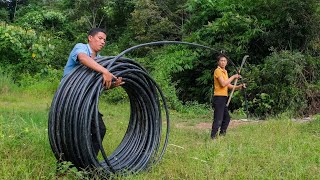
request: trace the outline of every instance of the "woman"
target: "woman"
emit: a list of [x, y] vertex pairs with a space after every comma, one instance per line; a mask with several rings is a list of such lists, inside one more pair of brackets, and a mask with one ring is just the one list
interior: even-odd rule
[[[228, 74], [226, 68], [228, 61], [228, 57], [223, 54], [222, 54], [217, 57], [218, 67], [215, 69], [214, 74], [214, 93], [213, 102], [212, 106], [214, 107], [214, 118], [212, 126], [211, 137], [213, 139], [215, 139], [217, 135], [225, 135], [230, 121], [230, 116], [228, 112], [228, 108], [226, 104], [228, 100], [228, 89], [232, 89], [234, 85], [230, 85], [233, 80], [242, 77], [238, 74], [236, 74], [228, 78]], [[245, 88], [245, 84], [243, 84], [236, 86], [235, 89], [240, 89]], [[219, 129], [220, 127], [220, 132], [218, 133]]]

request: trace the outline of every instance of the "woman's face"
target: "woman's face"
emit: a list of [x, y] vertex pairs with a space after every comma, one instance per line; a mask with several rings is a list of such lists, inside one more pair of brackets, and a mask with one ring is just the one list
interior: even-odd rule
[[218, 62], [218, 64], [220, 67], [224, 69], [226, 67], [227, 63], [227, 59], [225, 57], [221, 57]]

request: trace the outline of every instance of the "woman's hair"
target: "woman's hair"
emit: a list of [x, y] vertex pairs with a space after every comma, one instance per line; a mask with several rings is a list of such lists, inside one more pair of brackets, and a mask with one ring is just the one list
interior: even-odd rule
[[217, 62], [223, 57], [227, 59], [228, 60], [230, 59], [226, 56], [228, 55], [223, 54], [219, 54], [217, 57]]

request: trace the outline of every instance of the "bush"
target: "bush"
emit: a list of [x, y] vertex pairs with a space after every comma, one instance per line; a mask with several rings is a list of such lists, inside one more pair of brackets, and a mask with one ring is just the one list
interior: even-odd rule
[[[308, 105], [309, 107], [308, 97], [316, 95], [318, 97], [317, 93], [320, 89], [313, 85], [317, 80], [317, 78], [312, 76], [319, 73], [319, 70], [310, 68], [316, 60], [299, 52], [282, 51], [280, 52], [275, 52], [270, 56], [266, 58], [265, 63], [257, 68], [261, 71], [255, 71], [251, 72], [250, 76], [253, 80], [248, 89], [253, 96], [249, 97], [250, 99], [249, 107], [251, 113], [260, 116], [265, 116], [269, 114], [278, 114], [287, 111], [291, 112], [294, 115], [303, 115], [308, 113]], [[310, 96], [311, 88], [314, 93]]]
[[152, 54], [153, 58], [150, 59], [148, 64], [149, 64], [147, 68], [151, 69], [151, 74], [158, 84], [164, 93], [169, 104], [169, 108], [177, 109], [181, 108], [182, 103], [183, 102], [179, 100], [177, 95], [179, 90], [177, 86], [178, 81], [183, 81], [184, 79], [179, 80], [175, 82], [173, 80], [173, 74], [177, 73], [192, 69], [193, 67], [193, 63], [196, 59], [196, 54], [189, 50], [185, 49], [180, 46], [169, 46], [165, 48], [160, 50], [159, 50]]
[[54, 45], [50, 44], [50, 39], [43, 36], [39, 36], [35, 31], [31, 30], [26, 30], [20, 27], [16, 26], [7, 25], [6, 23], [0, 23], [0, 47], [1, 45], [0, 53], [0, 57], [1, 61], [0, 64], [2, 67], [6, 67], [6, 72], [11, 72], [15, 75], [14, 80], [19, 79], [20, 74], [27, 73], [34, 74], [45, 68], [48, 66], [50, 58], [53, 54]]
[[40, 71], [42, 72], [37, 73], [34, 75], [32, 75], [28, 73], [26, 73], [22, 75], [20, 81], [16, 81], [23, 91], [32, 94], [36, 95], [37, 97], [41, 97], [50, 96], [54, 94], [58, 87], [61, 79], [62, 73], [61, 71], [54, 69], [49, 66], [48, 67]]

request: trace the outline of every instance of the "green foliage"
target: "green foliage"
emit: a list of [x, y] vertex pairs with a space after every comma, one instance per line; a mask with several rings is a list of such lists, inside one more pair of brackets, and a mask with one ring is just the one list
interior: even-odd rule
[[[244, 54], [250, 54], [249, 62], [251, 66], [244, 75], [249, 85], [247, 92], [249, 100], [249, 109], [252, 114], [264, 116], [268, 114], [275, 114], [285, 111], [292, 111], [301, 114], [313, 114], [320, 111], [319, 94], [319, 77], [320, 27], [319, 4], [317, 0], [307, 0], [302, 2], [297, 0], [245, 0], [235, 3], [231, 0], [134, 0], [115, 0], [103, 1], [67, 0], [51, 1], [24, 0], [18, 1], [18, 7], [12, 2], [13, 6], [8, 9], [5, 1], [1, 2], [0, 16], [3, 21], [0, 25], [0, 66], [5, 68], [6, 73], [17, 83], [25, 88], [35, 86], [41, 89], [44, 84], [40, 85], [34, 82], [47, 78], [52, 70], [60, 71], [65, 64], [71, 49], [77, 42], [86, 42], [86, 33], [92, 27], [100, 26], [108, 31], [107, 46], [101, 54], [114, 55], [127, 48], [145, 42], [161, 40], [180, 40], [199, 43], [213, 47], [218, 51], [223, 50], [227, 52], [229, 56], [238, 66]], [[176, 48], [148, 47], [137, 50], [129, 55], [139, 57], [144, 66], [149, 70], [164, 91], [172, 107], [183, 110], [182, 105], [190, 101], [197, 103], [209, 103], [212, 92], [212, 71], [216, 66], [214, 62], [216, 54], [207, 51], [187, 50], [178, 46]], [[272, 52], [280, 52], [288, 49], [294, 52], [300, 52], [304, 59], [305, 64], [294, 65], [287, 62], [288, 69], [281, 69], [288, 73], [286, 77], [279, 69], [273, 68], [275, 76], [281, 78], [275, 82], [271, 73], [264, 73], [270, 65], [269, 56], [276, 58]], [[236, 92], [230, 107], [231, 110], [242, 111], [244, 103], [243, 92]], [[111, 96], [118, 100], [123, 99], [124, 91], [118, 92], [114, 91]], [[284, 93], [294, 99], [287, 102], [283, 97]], [[297, 58], [302, 58], [292, 54], [290, 62]], [[230, 76], [234, 73], [230, 65], [228, 71]], [[284, 86], [280, 85], [279, 81], [283, 81]], [[289, 72], [290, 67], [295, 71]]]
[[64, 161], [60, 163], [59, 163], [57, 167], [57, 173], [56, 173], [58, 177], [61, 177], [69, 179], [84, 179], [87, 173], [83, 171], [78, 171], [78, 169], [70, 162]]
[[[181, 4], [177, 4], [181, 1], [166, 1], [136, 0], [127, 6], [131, 8], [126, 12], [130, 12], [130, 16], [128, 15], [126, 20], [128, 21], [127, 25], [123, 33], [119, 38], [119, 47], [122, 49], [135, 45], [138, 43], [144, 43], [152, 41], [171, 40], [178, 40], [182, 37], [181, 32], [182, 26], [180, 17]], [[136, 54], [140, 55], [145, 55], [150, 49], [145, 48], [144, 50], [136, 51]], [[179, 15], [172, 13], [176, 11]], [[168, 7], [169, 4], [173, 6]]]
[[30, 73], [25, 73], [21, 75], [19, 80], [14, 81], [12, 77], [14, 76], [3, 71], [1, 67], [0, 68], [0, 94], [7, 95], [13, 94], [17, 92], [18, 89], [23, 91], [24, 93], [29, 95], [36, 96], [39, 98], [43, 98], [48, 97], [55, 93], [56, 90], [59, 85], [62, 74], [62, 72], [51, 68], [44, 69], [34, 75], [28, 74]]
[[270, 54], [270, 49], [282, 50], [284, 49], [299, 50], [305, 50], [309, 45], [309, 40], [318, 35], [319, 27], [319, 17], [316, 13], [316, 8], [318, 5], [316, 0], [310, 0], [302, 2], [295, 0], [269, 0], [267, 1], [263, 0], [251, 1], [247, 0], [235, 3], [230, 0], [215, 1], [195, 0], [188, 0], [187, 8], [190, 17], [185, 27], [185, 31], [190, 32], [195, 40], [209, 44], [212, 46], [221, 48], [226, 50], [231, 58], [236, 60], [241, 58], [244, 54], [248, 54], [255, 59], [255, 64], [261, 63], [262, 59]]
[[[192, 69], [187, 69], [183, 71], [173, 74], [173, 80], [177, 83], [176, 87], [177, 87], [179, 99], [180, 99], [184, 102], [191, 101], [196, 101], [200, 103], [210, 103], [210, 100], [213, 92], [212, 87], [213, 80], [212, 77], [212, 71], [208, 68], [213, 66], [213, 62], [211, 65], [209, 60], [205, 58], [204, 59], [197, 57], [200, 59], [195, 60]], [[206, 67], [205, 66], [206, 64], [210, 64]]]
[[188, 20], [185, 26], [185, 31], [190, 32], [196, 31], [196, 30], [200, 29], [216, 18], [221, 17], [220, 13], [217, 9], [217, 5], [216, 7], [215, 4], [218, 1], [196, 0], [189, 0], [187, 4], [185, 5], [186, 7], [187, 12], [189, 13]]
[[185, 115], [192, 116], [192, 115], [196, 117], [202, 115], [206, 115], [211, 112], [212, 112], [212, 110], [210, 106], [206, 104], [201, 104], [196, 101], [189, 101], [184, 103], [184, 107], [183, 105], [180, 109], [177, 110]]
[[86, 23], [84, 24], [89, 25], [90, 28], [99, 27], [100, 27], [101, 24], [105, 17], [105, 13], [103, 13], [103, 11], [107, 10], [103, 8], [107, 6], [107, 1], [101, 0], [76, 0], [74, 6], [75, 4], [75, 9], [73, 5], [73, 7], [77, 17], [79, 13], [80, 14], [82, 15], [81, 17], [85, 19]]
[[248, 52], [248, 46], [251, 40], [259, 36], [264, 32], [258, 23], [258, 21], [255, 17], [251, 17], [246, 15], [242, 15], [236, 12], [226, 12], [222, 14], [222, 18], [217, 18], [215, 21], [211, 22], [204, 26], [204, 28], [197, 32], [200, 39], [205, 39], [208, 44], [215, 46], [222, 47], [228, 52], [232, 52], [232, 54], [236, 54], [235, 59], [240, 59], [242, 54]]
[[131, 18], [131, 14], [134, 9], [134, 1], [130, 0], [108, 0], [106, 6], [103, 7], [104, 13], [105, 13], [107, 17], [105, 20], [107, 25], [108, 35], [108, 39], [114, 40], [118, 40], [119, 36], [125, 36], [125, 34], [123, 34], [127, 27], [128, 23], [128, 22]]
[[173, 74], [189, 70], [193, 68], [193, 63], [196, 59], [197, 53], [187, 49], [184, 49], [183, 46], [169, 46], [161, 50], [156, 51], [153, 55], [155, 57], [151, 60], [149, 60], [150, 65], [147, 68], [149, 67], [152, 76], [160, 86], [172, 108], [178, 109], [181, 108], [181, 102], [177, 96], [178, 91], [183, 91], [175, 86], [182, 80], [173, 81]]
[[16, 20], [16, 24], [18, 24], [27, 29], [35, 29], [39, 31], [48, 30], [53, 29], [57, 31], [61, 30], [62, 26], [66, 21], [66, 19], [64, 15], [60, 12], [54, 10], [50, 10], [44, 9], [42, 10], [37, 10], [31, 11], [27, 13], [23, 16], [19, 18]]
[[[269, 0], [268, 3], [262, 1], [260, 2], [261, 6], [256, 6], [252, 10], [260, 20], [262, 22], [266, 25], [266, 30], [269, 32], [265, 34], [264, 40], [265, 42], [264, 46], [277, 48], [275, 49], [279, 50], [287, 49], [294, 50], [304, 50], [308, 45], [308, 41], [313, 38], [316, 33], [314, 32], [318, 22], [314, 19], [316, 15], [317, 0], [295, 1], [297, 0], [280, 0], [282, 1]], [[270, 13], [271, 8], [276, 13]]]
[[260, 71], [252, 71], [250, 76], [254, 80], [249, 84], [249, 88], [248, 90], [251, 94], [249, 106], [251, 112], [259, 116], [264, 116], [268, 114], [277, 114], [288, 110], [294, 114], [305, 114], [309, 105], [307, 100], [308, 92], [310, 92], [310, 84], [314, 83], [316, 77], [308, 78], [311, 74], [318, 74], [320, 70], [310, 69], [310, 61], [307, 61], [308, 57], [298, 52], [281, 51], [283, 52], [274, 53], [266, 59], [265, 63], [259, 67]]
[[260, 36], [264, 31], [264, 27], [261, 25], [256, 17], [246, 13], [244, 9], [247, 5], [240, 2], [236, 4], [228, 0], [218, 1], [204, 1], [190, 0], [186, 9], [192, 14], [186, 25], [185, 31], [190, 31], [194, 40], [205, 43], [217, 48], [217, 50], [223, 49], [228, 52], [231, 59], [238, 60], [249, 51], [249, 45], [252, 40]]
[[8, 22], [8, 18], [9, 16], [8, 12], [5, 8], [1, 8], [0, 6], [0, 19], [3, 20], [7, 20]]
[[134, 39], [139, 42], [145, 42], [161, 40], [172, 40], [177, 36], [178, 30], [173, 22], [171, 22], [168, 18], [164, 16], [161, 10], [154, 1], [148, 0], [137, 0], [135, 4], [135, 10], [131, 14], [132, 18], [129, 26], [134, 35]]
[[49, 61], [53, 54], [54, 46], [50, 44], [50, 38], [42, 36], [38, 36], [36, 32], [32, 30], [26, 30], [18, 26], [13, 26], [2, 23], [0, 25], [0, 46], [2, 47], [0, 50], [0, 58], [1, 60], [0, 65], [3, 67], [7, 67], [8, 72], [14, 72], [15, 77], [13, 78], [17, 79], [17, 77], [24, 73], [28, 73], [32, 74], [38, 72], [42, 69], [49, 65]]
[[62, 72], [55, 69], [53, 69], [49, 67], [42, 70], [34, 75], [29, 75], [31, 74], [26, 73], [21, 76], [21, 78], [17, 83], [23, 88], [26, 93], [38, 95], [38, 97], [45, 97], [49, 96], [54, 93], [59, 85], [62, 76]]
[[275, 104], [274, 100], [269, 96], [271, 95], [264, 93], [260, 93], [262, 94], [256, 94], [256, 96], [253, 100], [248, 102], [248, 106], [250, 107], [250, 111], [253, 111], [255, 115], [257, 115], [265, 117], [266, 115], [270, 115], [273, 111]]

